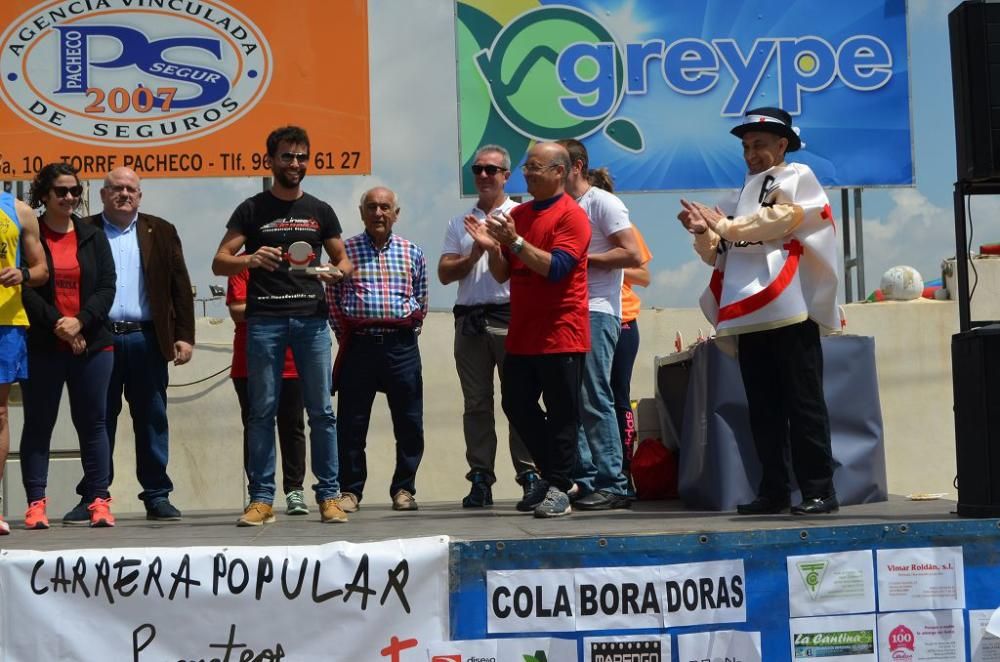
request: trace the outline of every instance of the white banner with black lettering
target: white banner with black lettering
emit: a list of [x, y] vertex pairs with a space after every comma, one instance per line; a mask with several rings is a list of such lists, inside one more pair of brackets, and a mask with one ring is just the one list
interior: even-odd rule
[[9, 551], [0, 552], [0, 658], [6, 662], [34, 662], [38, 660], [127, 660], [138, 662], [187, 659], [327, 659], [426, 662], [426, 644], [448, 637], [448, 538], [438, 537], [361, 544], [337, 543], [303, 547], [143, 548], [51, 552]]
[[607, 629], [643, 629], [740, 622], [746, 622], [745, 577], [743, 559], [638, 567], [609, 567], [545, 570], [487, 571], [488, 633], [589, 631]]

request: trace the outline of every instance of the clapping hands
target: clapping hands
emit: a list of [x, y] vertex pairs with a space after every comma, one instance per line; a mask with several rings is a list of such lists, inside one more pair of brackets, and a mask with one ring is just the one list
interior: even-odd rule
[[718, 207], [711, 208], [701, 203], [681, 199], [682, 209], [677, 215], [678, 219], [690, 234], [701, 234], [709, 230], [716, 231], [717, 222], [726, 217]]

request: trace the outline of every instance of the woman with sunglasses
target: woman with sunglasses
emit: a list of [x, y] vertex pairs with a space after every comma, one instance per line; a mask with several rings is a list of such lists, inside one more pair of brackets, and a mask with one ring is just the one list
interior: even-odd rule
[[107, 393], [113, 362], [113, 338], [104, 325], [115, 295], [116, 275], [110, 245], [104, 233], [79, 219], [74, 212], [81, 202], [83, 190], [74, 168], [64, 162], [45, 165], [32, 182], [30, 206], [44, 209], [39, 220], [42, 243], [51, 277], [42, 287], [25, 289], [23, 300], [29, 318], [28, 345], [29, 379], [22, 383], [24, 418], [20, 447], [22, 475], [28, 503], [24, 526], [29, 529], [48, 529], [46, 488], [51, 440], [64, 384], [68, 390], [72, 420], [78, 434], [84, 475], [76, 490], [89, 505], [91, 527], [114, 526], [108, 489], [110, 466], [110, 449], [105, 420]]

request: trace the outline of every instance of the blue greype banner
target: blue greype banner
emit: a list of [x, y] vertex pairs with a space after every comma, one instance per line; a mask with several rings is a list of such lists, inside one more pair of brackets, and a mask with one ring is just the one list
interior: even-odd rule
[[[534, 141], [577, 137], [587, 146], [592, 167], [608, 166], [620, 191], [659, 191], [733, 188], [741, 183], [746, 171], [738, 139], [728, 133], [748, 108], [779, 105], [791, 114], [806, 146], [788, 159], [808, 164], [826, 186], [911, 186], [914, 182], [911, 136], [905, 0], [843, 0], [839, 2], [751, 0], [462, 0], [456, 1], [458, 74], [461, 126], [462, 192], [475, 193], [469, 167], [477, 146], [498, 143], [508, 148], [516, 166]], [[507, 191], [525, 192], [523, 176], [515, 169]]]

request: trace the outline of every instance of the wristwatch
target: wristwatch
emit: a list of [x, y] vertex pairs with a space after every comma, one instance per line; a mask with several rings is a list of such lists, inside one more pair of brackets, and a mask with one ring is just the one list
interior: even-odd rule
[[515, 254], [519, 254], [523, 250], [525, 243], [523, 237], [517, 236], [515, 240], [509, 245], [509, 249]]
[[20, 267], [20, 271], [22, 278], [22, 284], [27, 285], [30, 280], [31, 276], [30, 272], [30, 268], [26, 266]]

